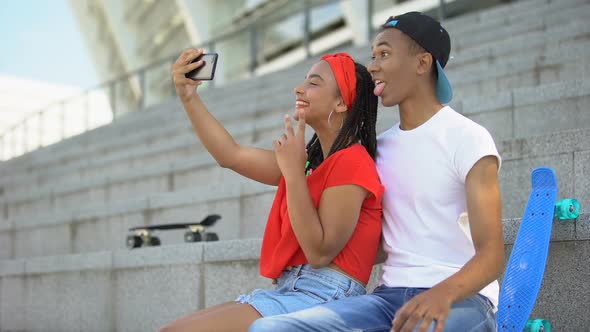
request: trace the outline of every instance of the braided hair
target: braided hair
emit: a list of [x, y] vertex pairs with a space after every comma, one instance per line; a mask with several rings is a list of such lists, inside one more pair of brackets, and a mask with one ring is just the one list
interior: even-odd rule
[[[376, 128], [378, 97], [373, 94], [374, 85], [370, 74], [365, 66], [355, 62], [355, 69], [357, 81], [356, 86], [356, 95], [351, 110], [348, 110], [348, 114], [337, 137], [329, 152], [328, 157], [336, 152], [359, 142], [365, 147], [371, 158], [375, 159], [377, 146], [376, 139]], [[315, 169], [322, 163], [324, 159], [321, 145], [316, 143], [318, 139], [317, 134], [315, 134], [307, 144], [308, 159], [309, 163], [307, 168]]]

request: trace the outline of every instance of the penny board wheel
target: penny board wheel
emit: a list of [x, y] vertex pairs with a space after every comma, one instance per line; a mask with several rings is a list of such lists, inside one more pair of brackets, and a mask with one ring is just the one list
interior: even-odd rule
[[214, 241], [218, 241], [219, 239], [218, 235], [215, 233], [205, 233], [205, 241], [209, 242]]
[[126, 244], [129, 249], [132, 249], [137, 248], [142, 246], [143, 241], [141, 237], [136, 235], [129, 235], [126, 240]]
[[560, 200], [556, 203], [555, 210], [555, 216], [562, 220], [571, 219], [575, 219], [579, 216], [580, 212], [580, 205], [577, 200], [572, 198], [567, 198], [569, 199], [564, 199]]
[[160, 246], [161, 244], [161, 242], [159, 238], [157, 237], [153, 237], [149, 238], [149, 246]]
[[187, 242], [198, 242], [202, 241], [202, 236], [200, 232], [195, 232], [190, 231], [186, 232], [184, 238], [186, 243]]
[[528, 320], [526, 324], [525, 331], [526, 332], [551, 332], [551, 326], [549, 322], [549, 321], [542, 319], [536, 319], [532, 320]]

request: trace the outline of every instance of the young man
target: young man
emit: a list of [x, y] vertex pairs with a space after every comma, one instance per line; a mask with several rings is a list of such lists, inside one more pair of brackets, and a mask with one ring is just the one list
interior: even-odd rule
[[[486, 129], [444, 105], [452, 99], [452, 90], [443, 70], [450, 54], [450, 37], [438, 21], [420, 13], [412, 12], [388, 19], [381, 32], [375, 39], [372, 47], [373, 60], [368, 68], [376, 85], [374, 93], [381, 97], [384, 106], [399, 106], [400, 122], [379, 136], [377, 165], [381, 180], [386, 189], [383, 201], [383, 248], [387, 256], [379, 286], [369, 295], [348, 298], [290, 314], [260, 319], [250, 327], [250, 331], [448, 331], [496, 331], [495, 314], [499, 290], [497, 279], [503, 270], [503, 241], [501, 219], [501, 203], [498, 176], [501, 160], [492, 138]], [[468, 223], [460, 225], [465, 212], [469, 215]]]

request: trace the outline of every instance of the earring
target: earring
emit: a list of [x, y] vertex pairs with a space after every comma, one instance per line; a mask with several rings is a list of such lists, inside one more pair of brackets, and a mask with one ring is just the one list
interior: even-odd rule
[[[334, 111], [331, 111], [328, 118], [328, 122], [329, 128], [332, 128], [330, 120], [331, 120], [331, 116], [333, 112]], [[340, 129], [342, 129], [343, 125], [343, 120], [345, 119], [342, 119]]]
[[331, 120], [331, 118], [333, 111], [331, 111], [328, 117], [328, 122], [329, 128], [332, 128], [330, 120]]

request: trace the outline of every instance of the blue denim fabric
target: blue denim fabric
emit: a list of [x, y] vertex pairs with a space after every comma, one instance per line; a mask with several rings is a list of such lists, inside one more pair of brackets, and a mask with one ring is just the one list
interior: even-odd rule
[[290, 271], [284, 271], [278, 281], [277, 286], [274, 290], [258, 289], [247, 295], [240, 295], [235, 301], [242, 303], [247, 303], [254, 307], [263, 317], [290, 313], [296, 311], [306, 309], [316, 305], [353, 296], [363, 295], [367, 292], [362, 285], [349, 277], [339, 272], [329, 268], [313, 269], [308, 264], [295, 267]]
[[[379, 331], [390, 332], [391, 324], [396, 312], [409, 300], [427, 289], [423, 288], [393, 288], [381, 286], [376, 288], [372, 294], [348, 298], [342, 300], [334, 301], [308, 309], [288, 314], [259, 319], [252, 324], [249, 331], [254, 332], [278, 331], [285, 332], [317, 332], [321, 331], [340, 332], [375, 332]], [[496, 320], [493, 304], [485, 297], [479, 294], [454, 304], [448, 317], [443, 331], [454, 332], [472, 331], [483, 332], [496, 332]], [[435, 327], [434, 322], [427, 331], [432, 331]]]

